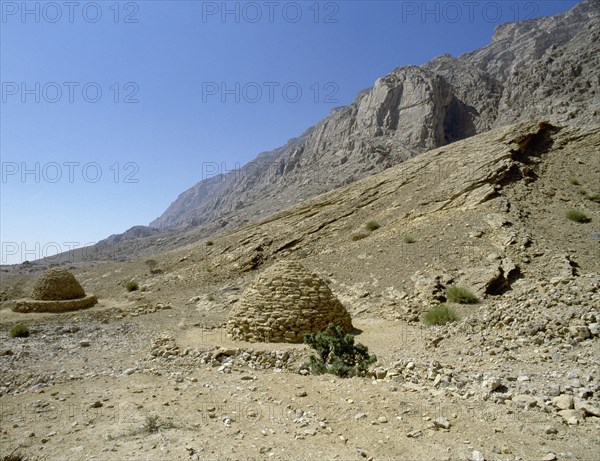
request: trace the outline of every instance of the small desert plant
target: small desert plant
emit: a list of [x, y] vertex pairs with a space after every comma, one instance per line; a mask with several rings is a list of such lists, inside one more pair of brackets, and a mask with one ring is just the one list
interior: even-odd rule
[[354, 344], [354, 335], [345, 333], [341, 327], [330, 323], [325, 330], [315, 334], [311, 333], [304, 336], [304, 342], [319, 353], [319, 357], [311, 356], [309, 366], [312, 373], [317, 374], [329, 373], [342, 377], [362, 376], [366, 375], [369, 366], [377, 360], [376, 356], [368, 354], [368, 347], [358, 343]]
[[156, 415], [148, 415], [145, 419], [143, 428], [144, 432], [151, 433], [156, 433], [160, 429], [160, 425], [158, 416]]
[[138, 282], [134, 281], [131, 281], [126, 284], [126, 290], [130, 292], [135, 291], [139, 289], [139, 285]]
[[404, 236], [403, 241], [408, 244], [410, 244], [416, 242], [416, 238], [409, 234], [408, 234]]
[[152, 259], [149, 259], [145, 261], [145, 264], [149, 267], [151, 271], [155, 269], [157, 267], [158, 263], [156, 260]]
[[352, 240], [355, 241], [361, 240], [369, 236], [369, 234], [365, 233], [358, 233], [352, 235]]
[[215, 296], [213, 294], [209, 294], [207, 297], [208, 301], [212, 301], [211, 302], [215, 300]]
[[161, 419], [156, 415], [148, 415], [145, 419], [144, 424], [142, 428], [142, 432], [151, 433], [157, 433], [161, 429], [170, 429], [176, 426], [171, 422], [167, 422], [159, 420]]
[[30, 334], [29, 328], [27, 325], [23, 324], [16, 324], [10, 331], [10, 336], [14, 338], [15, 337], [28, 337]]
[[213, 246], [214, 244], [214, 242], [212, 241], [207, 241], [206, 244], [206, 246]]
[[444, 325], [459, 320], [458, 314], [450, 307], [444, 304], [431, 308], [424, 316], [423, 321], [427, 326], [437, 325]]
[[20, 448], [20, 444], [10, 453], [7, 455], [2, 456], [0, 459], [2, 461], [25, 461], [26, 459], [24, 456], [18, 453], [14, 453]]
[[584, 188], [582, 188], [578, 190], [579, 194], [587, 199], [592, 201], [596, 203], [600, 203], [600, 193], [593, 193]]
[[569, 183], [572, 185], [580, 185], [580, 183], [578, 179], [573, 177], [569, 179]]
[[478, 299], [476, 295], [466, 288], [454, 285], [448, 288], [445, 293], [446, 297], [449, 301], [464, 304], [474, 304], [478, 302]]
[[365, 224], [365, 228], [370, 231], [374, 231], [380, 228], [382, 226], [376, 221], [370, 221]]
[[566, 217], [570, 220], [580, 223], [586, 223], [592, 220], [583, 212], [579, 210], [570, 210], [566, 213]]

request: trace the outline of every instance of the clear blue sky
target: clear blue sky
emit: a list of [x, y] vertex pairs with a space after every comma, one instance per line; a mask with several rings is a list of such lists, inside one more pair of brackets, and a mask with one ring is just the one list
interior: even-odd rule
[[577, 0], [523, 1], [438, 2], [381, 1], [299, 2], [228, 2], [224, 11], [223, 2], [182, 1], [78, 2], [72, 6], [57, 2], [0, 1], [0, 79], [2, 83], [0, 150], [2, 164], [0, 239], [2, 243], [2, 263], [12, 263], [56, 253], [56, 247], [67, 251], [71, 241], [81, 247], [138, 224], [147, 224], [162, 213], [179, 194], [203, 178], [203, 163], [216, 162], [228, 170], [252, 160], [258, 153], [278, 147], [327, 115], [333, 107], [348, 104], [360, 90], [372, 86], [376, 79], [401, 65], [418, 65], [446, 52], [456, 56], [488, 44], [495, 27], [504, 22], [556, 14], [575, 6]]

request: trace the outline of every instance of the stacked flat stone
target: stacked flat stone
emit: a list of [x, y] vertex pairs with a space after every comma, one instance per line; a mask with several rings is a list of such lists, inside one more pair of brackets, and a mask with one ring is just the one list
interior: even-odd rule
[[22, 312], [62, 312], [87, 308], [97, 304], [97, 298], [92, 295], [86, 296], [85, 292], [83, 288], [71, 272], [65, 269], [58, 268], [54, 268], [45, 272], [37, 282], [33, 289], [31, 297], [16, 301], [15, 305], [12, 308], [13, 311]]
[[321, 331], [330, 323], [338, 325], [346, 331], [351, 331], [353, 327], [350, 315], [342, 304], [333, 294], [325, 282], [298, 262], [280, 262], [264, 271], [250, 287], [245, 290], [238, 304], [231, 312], [226, 326], [229, 337], [233, 339], [254, 342], [276, 342], [301, 343], [305, 334]]

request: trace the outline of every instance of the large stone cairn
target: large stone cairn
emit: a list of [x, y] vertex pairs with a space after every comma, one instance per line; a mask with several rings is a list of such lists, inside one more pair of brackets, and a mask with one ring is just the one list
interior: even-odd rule
[[71, 272], [65, 269], [58, 268], [54, 268], [45, 272], [36, 283], [32, 292], [31, 298], [22, 299], [17, 301], [11, 310], [19, 312], [62, 312], [87, 308], [97, 304], [97, 299], [94, 295], [86, 296], [85, 291]]
[[34, 287], [31, 297], [36, 300], [53, 301], [76, 299], [85, 297], [85, 291], [71, 272], [65, 269], [51, 269], [42, 275]]
[[302, 343], [304, 334], [323, 330], [330, 322], [340, 326], [348, 332], [353, 329], [350, 315], [342, 304], [333, 294], [325, 282], [298, 262], [283, 262], [278, 263], [264, 271], [250, 287], [245, 290], [238, 304], [232, 311], [227, 323], [227, 333], [233, 339], [254, 342], [275, 342]]

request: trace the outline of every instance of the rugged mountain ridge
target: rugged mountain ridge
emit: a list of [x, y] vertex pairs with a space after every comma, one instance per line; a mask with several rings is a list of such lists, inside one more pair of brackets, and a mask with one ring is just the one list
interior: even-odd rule
[[334, 110], [327, 118], [278, 149], [264, 153], [237, 171], [203, 180], [180, 195], [162, 215], [149, 225], [157, 228], [173, 230], [217, 222], [218, 226], [238, 225], [342, 185], [383, 170], [428, 150], [501, 126], [530, 119], [546, 119], [554, 123], [568, 123], [576, 120], [579, 125], [597, 125], [600, 105], [600, 83], [597, 71], [600, 66], [600, 0], [585, 0], [571, 10], [559, 15], [499, 26], [490, 44], [482, 49], [454, 58], [448, 55], [439, 57], [420, 67], [410, 66], [402, 67], [377, 80], [371, 89], [361, 92], [352, 104]]

